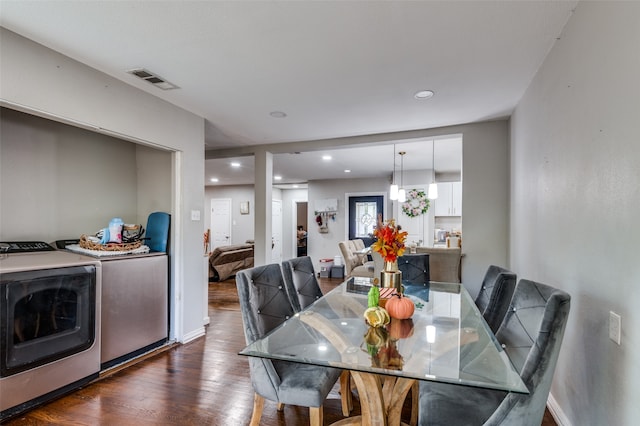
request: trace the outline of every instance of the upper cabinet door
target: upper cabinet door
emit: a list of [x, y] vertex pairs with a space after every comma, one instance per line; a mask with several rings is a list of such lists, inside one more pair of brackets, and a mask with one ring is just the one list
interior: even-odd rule
[[435, 206], [434, 212], [435, 216], [451, 216], [451, 204], [452, 188], [451, 183], [447, 182], [445, 183], [438, 183], [438, 198], [434, 200]]
[[462, 187], [461, 182], [445, 182], [443, 183], [438, 183], [438, 198], [434, 200], [435, 206], [434, 212], [435, 216], [462, 216], [462, 199], [461, 195], [462, 191]]
[[452, 182], [451, 186], [452, 188], [451, 197], [451, 201], [452, 211], [451, 216], [462, 216], [462, 182]]

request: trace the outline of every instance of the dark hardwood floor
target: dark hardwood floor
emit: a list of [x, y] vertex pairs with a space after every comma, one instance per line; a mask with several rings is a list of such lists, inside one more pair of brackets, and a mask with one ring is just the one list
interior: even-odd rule
[[[232, 279], [219, 283], [209, 283], [209, 307], [210, 323], [205, 337], [183, 345], [178, 345], [101, 379], [83, 388], [6, 422], [6, 425], [201, 425], [248, 425], [252, 413], [253, 395], [246, 358], [236, 354], [245, 346], [245, 342], [234, 279]], [[275, 403], [266, 401], [261, 426], [291, 426], [308, 424], [308, 408], [287, 405], [282, 412], [277, 412]], [[336, 385], [325, 403], [324, 422], [330, 424], [342, 418], [339, 393]], [[321, 279], [322, 290], [326, 292], [340, 283], [341, 279]], [[554, 421], [547, 411], [542, 426], [556, 426]], [[356, 398], [354, 412], [360, 412]]]

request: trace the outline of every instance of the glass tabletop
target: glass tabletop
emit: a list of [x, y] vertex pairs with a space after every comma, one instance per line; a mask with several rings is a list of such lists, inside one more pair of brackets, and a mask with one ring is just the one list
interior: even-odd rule
[[251, 344], [239, 353], [243, 355], [295, 362], [423, 380], [427, 380], [523, 393], [528, 393], [527, 388], [483, 318], [469, 294], [462, 284], [432, 282], [421, 285], [405, 284], [405, 294], [414, 302], [415, 310], [412, 318], [404, 320], [393, 319], [386, 327], [369, 327], [364, 320], [363, 314], [367, 307], [367, 293], [372, 284], [370, 279], [354, 277], [347, 280], [302, 311], [286, 321], [263, 338]]

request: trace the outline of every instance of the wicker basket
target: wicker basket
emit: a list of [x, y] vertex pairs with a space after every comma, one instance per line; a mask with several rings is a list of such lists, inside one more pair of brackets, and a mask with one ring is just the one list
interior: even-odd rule
[[80, 238], [79, 244], [82, 248], [91, 250], [102, 251], [128, 251], [133, 250], [139, 248], [142, 244], [141, 240], [125, 243], [111, 243], [103, 244], [95, 243], [89, 240], [87, 235], [83, 234]]

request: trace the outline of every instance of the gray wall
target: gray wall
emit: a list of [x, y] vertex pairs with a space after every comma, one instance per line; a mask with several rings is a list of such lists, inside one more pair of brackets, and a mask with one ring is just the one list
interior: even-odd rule
[[[35, 115], [142, 144], [172, 151], [171, 209], [172, 223], [171, 283], [174, 308], [171, 313], [172, 337], [180, 341], [186, 341], [204, 334], [203, 311], [189, 307], [202, 306], [202, 299], [206, 292], [206, 279], [202, 262], [202, 221], [191, 221], [191, 210], [202, 210], [204, 195], [204, 119], [193, 114], [29, 40], [0, 27], [0, 49], [2, 56], [0, 63], [0, 104]], [[138, 199], [137, 211], [149, 211], [164, 203], [152, 197]], [[138, 193], [147, 189], [147, 184], [154, 188], [153, 180], [137, 188]], [[138, 164], [143, 169], [150, 164]], [[32, 223], [24, 223], [27, 228]]]
[[[552, 390], [552, 402], [563, 425], [636, 425], [640, 418], [640, 312], [640, 263], [638, 256], [640, 195], [640, 2], [580, 2], [564, 31], [530, 85], [512, 117], [511, 174], [511, 265], [519, 275], [559, 287], [572, 295], [572, 307]], [[608, 338], [609, 310], [622, 316], [622, 341], [620, 347]]]
[[[209, 186], [205, 188], [204, 221], [205, 230], [211, 227], [211, 199], [232, 199], [232, 208], [231, 212], [232, 216], [231, 244], [243, 244], [249, 239], [254, 239], [254, 221], [255, 214], [254, 191], [253, 185], [236, 185], [232, 186]], [[240, 203], [244, 201], [249, 201], [249, 214], [240, 215]]]
[[0, 240], [42, 240], [50, 242], [60, 239], [79, 238], [81, 234], [92, 234], [108, 225], [110, 218], [120, 217], [127, 223], [138, 223], [136, 148], [132, 143], [16, 111], [3, 108], [0, 112], [0, 192], [1, 196], [0, 217]]

